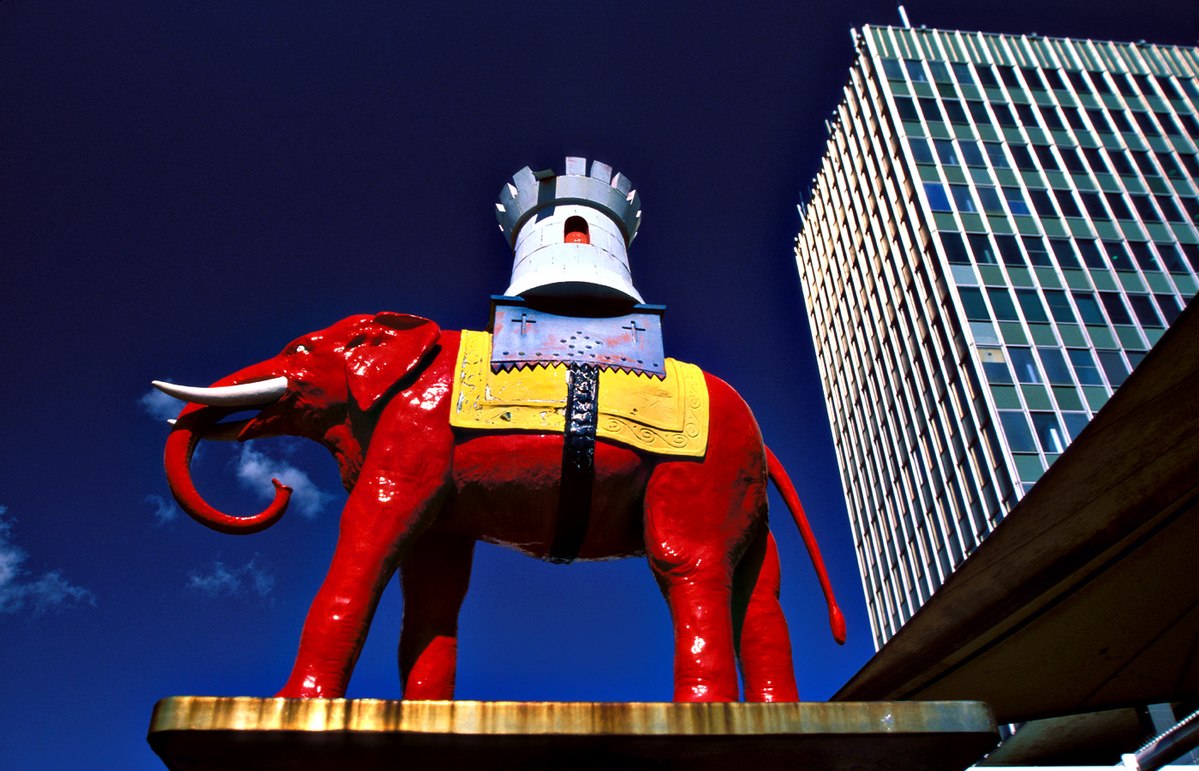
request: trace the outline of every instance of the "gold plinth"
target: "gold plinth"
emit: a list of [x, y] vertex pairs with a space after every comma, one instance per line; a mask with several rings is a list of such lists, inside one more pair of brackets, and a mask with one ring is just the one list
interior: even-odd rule
[[762, 769], [963, 769], [996, 744], [996, 726], [989, 707], [979, 702], [910, 702], [746, 704], [503, 702], [415, 702], [372, 700], [300, 700], [267, 698], [169, 697], [156, 704], [148, 737], [150, 744], [171, 770], [188, 771], [201, 769], [420, 768], [509, 769], [513, 768], [726, 770], [731, 767]]

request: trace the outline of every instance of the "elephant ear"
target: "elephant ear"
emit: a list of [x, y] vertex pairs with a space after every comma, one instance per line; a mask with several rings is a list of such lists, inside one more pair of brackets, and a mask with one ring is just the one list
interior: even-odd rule
[[350, 391], [357, 405], [364, 411], [368, 410], [397, 383], [410, 374], [436, 345], [440, 336], [440, 329], [436, 323], [428, 319], [406, 314], [383, 312], [364, 322], [361, 332], [347, 346], [347, 376]]

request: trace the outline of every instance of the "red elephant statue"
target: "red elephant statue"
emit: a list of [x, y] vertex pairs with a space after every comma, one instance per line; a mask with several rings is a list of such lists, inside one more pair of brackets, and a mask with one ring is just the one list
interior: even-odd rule
[[[381, 313], [350, 317], [292, 342], [279, 355], [230, 375], [204, 389], [155, 383], [165, 391], [190, 402], [181, 412], [166, 443], [165, 464], [170, 487], [181, 508], [204, 525], [227, 533], [250, 533], [269, 527], [284, 513], [291, 490], [277, 482], [274, 501], [253, 517], [229, 516], [206, 503], [189, 475], [191, 456], [200, 438], [296, 435], [320, 442], [335, 455], [348, 496], [330, 569], [307, 614], [293, 671], [278, 697], [343, 697], [381, 592], [398, 567], [405, 601], [399, 659], [405, 699], [451, 699], [454, 691], [458, 614], [468, 586], [474, 542], [481, 540], [511, 546], [534, 557], [547, 558], [554, 538], [564, 442], [562, 433], [513, 432], [467, 433], [453, 429], [449, 420], [453, 372], [461, 333], [441, 330], [433, 321], [406, 314]], [[801, 529], [827, 599], [834, 637], [844, 642], [844, 623], [792, 484], [764, 443], [750, 409], [729, 385], [704, 372], [709, 395], [710, 426], [706, 453], [698, 459], [655, 456], [601, 439], [595, 446], [590, 519], [576, 557], [586, 560], [645, 555], [670, 609], [674, 628], [674, 700], [679, 701], [736, 701], [739, 696], [736, 663], [740, 663], [746, 701], [797, 701], [787, 626], [778, 603], [779, 575], [777, 552], [767, 526], [767, 477], [774, 479]], [[251, 406], [262, 408], [253, 419], [227, 424], [220, 420]]]

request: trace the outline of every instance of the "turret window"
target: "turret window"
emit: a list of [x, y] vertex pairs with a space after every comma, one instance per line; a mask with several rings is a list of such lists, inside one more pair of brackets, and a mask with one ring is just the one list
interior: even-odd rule
[[588, 226], [586, 220], [580, 216], [571, 216], [566, 221], [564, 227], [564, 243], [590, 244]]

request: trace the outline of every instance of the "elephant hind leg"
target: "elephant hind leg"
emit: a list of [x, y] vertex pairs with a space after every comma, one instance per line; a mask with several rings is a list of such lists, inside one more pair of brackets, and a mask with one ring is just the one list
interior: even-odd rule
[[465, 537], [427, 531], [414, 546], [400, 567], [404, 603], [399, 652], [399, 663], [403, 697], [409, 700], [448, 700], [454, 697], [459, 612], [468, 588], [475, 540]]
[[737, 653], [742, 675], [745, 702], [787, 702], [799, 700], [794, 671], [789, 633], [779, 602], [780, 570], [775, 540], [764, 526], [739, 563], [734, 578], [733, 619]]

